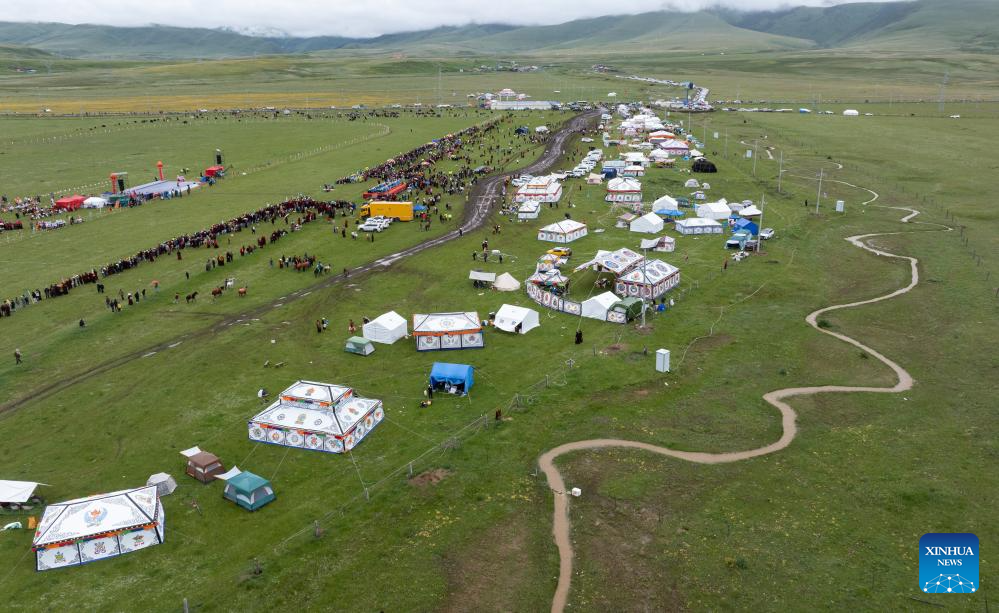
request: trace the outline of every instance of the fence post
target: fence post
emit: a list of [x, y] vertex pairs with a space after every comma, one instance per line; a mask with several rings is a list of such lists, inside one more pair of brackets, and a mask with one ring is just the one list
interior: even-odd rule
[[188, 599], [185, 597], [183, 600], [183, 609], [184, 613], [189, 613], [189, 606]]
[[408, 476], [411, 477], [413, 476], [413, 465], [411, 461], [408, 466]]

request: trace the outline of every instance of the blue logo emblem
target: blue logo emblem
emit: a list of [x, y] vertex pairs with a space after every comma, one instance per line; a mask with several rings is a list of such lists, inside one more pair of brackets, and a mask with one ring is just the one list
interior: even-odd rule
[[927, 593], [975, 593], [980, 589], [979, 580], [979, 541], [976, 535], [969, 533], [929, 533], [922, 536], [919, 543], [919, 581], [920, 591]]

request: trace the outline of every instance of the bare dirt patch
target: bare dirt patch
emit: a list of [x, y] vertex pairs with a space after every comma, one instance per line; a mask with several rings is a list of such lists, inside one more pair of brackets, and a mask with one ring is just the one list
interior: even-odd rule
[[449, 553], [444, 556], [448, 587], [447, 597], [439, 610], [450, 613], [494, 611], [498, 612], [517, 611], [517, 587], [535, 579], [528, 550], [529, 530], [515, 521], [497, 525], [485, 532], [479, 540], [454, 553]]
[[453, 473], [449, 470], [444, 468], [437, 468], [419, 474], [409, 479], [409, 484], [418, 487], [425, 487], [438, 484]]

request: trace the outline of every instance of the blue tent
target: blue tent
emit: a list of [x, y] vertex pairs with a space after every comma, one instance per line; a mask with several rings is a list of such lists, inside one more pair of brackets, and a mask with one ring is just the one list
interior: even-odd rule
[[605, 179], [609, 179], [616, 178], [617, 174], [617, 169], [613, 168], [605, 168], [602, 170], [602, 174]]
[[757, 224], [750, 220], [745, 218], [737, 218], [733, 224], [732, 228], [733, 232], [740, 230], [748, 231], [752, 235], [759, 235], [759, 228]]
[[430, 386], [436, 389], [442, 387], [446, 388], [452, 386], [458, 387], [462, 394], [467, 394], [474, 382], [473, 373], [473, 367], [469, 365], [437, 362], [435, 362], [432, 367], [430, 375]]
[[681, 217], [685, 216], [685, 212], [677, 210], [667, 209], [661, 209], [654, 212], [661, 217]]

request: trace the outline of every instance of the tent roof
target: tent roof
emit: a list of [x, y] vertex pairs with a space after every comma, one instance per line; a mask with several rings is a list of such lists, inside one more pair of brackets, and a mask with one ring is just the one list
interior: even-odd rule
[[609, 309], [613, 305], [619, 301], [619, 297], [609, 291], [603, 293], [585, 300], [583, 304], [592, 303], [596, 303], [605, 309]]
[[497, 277], [493, 285], [497, 289], [501, 291], [513, 291], [520, 288], [521, 283], [506, 271]]
[[716, 220], [705, 218], [696, 217], [692, 218], [686, 218], [677, 220], [675, 225], [681, 225], [687, 227], [695, 227], [699, 226], [703, 227], [714, 226], [720, 226], [721, 224]]
[[462, 383], [466, 383], [472, 380], [474, 370], [472, 366], [464, 364], [459, 364], [438, 362], [434, 362], [431, 369], [430, 378], [431, 381], [443, 381], [454, 384]]
[[481, 325], [478, 313], [474, 312], [461, 312], [418, 314], [413, 314], [413, 331], [414, 335], [441, 334], [452, 332], [477, 331], [481, 330]]
[[656, 238], [646, 239], [641, 239], [641, 249], [653, 249], [660, 245], [669, 244], [674, 244], [676, 240], [672, 237], [664, 235]]
[[496, 313], [496, 319], [510, 319], [516, 322], [524, 321], [532, 312], [536, 314], [538, 312], [528, 308], [503, 303]]
[[641, 191], [641, 183], [637, 180], [633, 178], [623, 177], [618, 177], [608, 181], [607, 188], [608, 191]]
[[356, 396], [352, 396], [333, 408], [322, 407], [316, 408], [304, 407], [279, 401], [272, 404], [263, 411], [254, 416], [251, 421], [273, 426], [303, 430], [331, 435], [338, 437], [346, 435], [357, 423], [381, 404], [379, 400], [363, 398]]
[[242, 493], [249, 494], [262, 487], [270, 485], [268, 480], [252, 472], [245, 471], [227, 480], [229, 484]]
[[622, 248], [612, 252], [604, 251], [598, 251], [595, 257], [591, 260], [576, 267], [573, 271], [580, 271], [592, 265], [597, 265], [603, 270], [617, 274], [629, 269], [642, 261], [645, 257], [628, 248]]
[[405, 319], [395, 311], [389, 311], [370, 321], [368, 325], [376, 324], [387, 329], [392, 329], [401, 326], [405, 326], [407, 323]]
[[567, 219], [565, 220], [559, 221], [543, 227], [539, 230], [543, 232], [568, 234], [586, 227], [586, 224], [577, 221], [575, 220]]
[[758, 216], [762, 215], [762, 211], [754, 205], [750, 205], [743, 208], [740, 212], [741, 215], [745, 217], [754, 216]]
[[654, 212], [650, 212], [643, 215], [639, 218], [634, 221], [644, 220], [651, 223], [658, 225], [662, 223], [662, 219]]
[[711, 202], [705, 203], [698, 205], [698, 209], [705, 209], [713, 213], [722, 213], [729, 214], [731, 210], [726, 203], [720, 201], [718, 202]]
[[0, 502], [11, 503], [20, 503], [28, 501], [33, 494], [37, 486], [46, 484], [35, 482], [4, 480], [0, 480]]
[[310, 381], [300, 380], [280, 393], [279, 398], [285, 402], [302, 406], [330, 406], [335, 405], [352, 391], [349, 387]]
[[496, 280], [496, 274], [491, 272], [487, 272], [475, 270], [471, 270], [469, 274], [469, 279], [478, 281], [493, 282]]
[[50, 505], [46, 508], [37, 528], [33, 542], [35, 547], [68, 541], [74, 541], [112, 531], [127, 529], [152, 523], [158, 520], [158, 501], [156, 485], [130, 489], [62, 502]]
[[372, 343], [369, 339], [359, 336], [352, 336], [347, 339], [346, 343], [350, 344], [359, 345], [367, 345]]
[[188, 456], [188, 462], [196, 466], [208, 466], [208, 465], [219, 461], [218, 457], [211, 453], [203, 451], [199, 451], [198, 453]]
[[659, 209], [678, 209], [678, 201], [673, 197], [668, 195], [664, 195], [654, 201], [652, 207], [654, 210]]
[[634, 270], [621, 277], [621, 281], [644, 284], [655, 284], [665, 279], [679, 271], [676, 267], [660, 260], [648, 260], [644, 265], [636, 267]]

